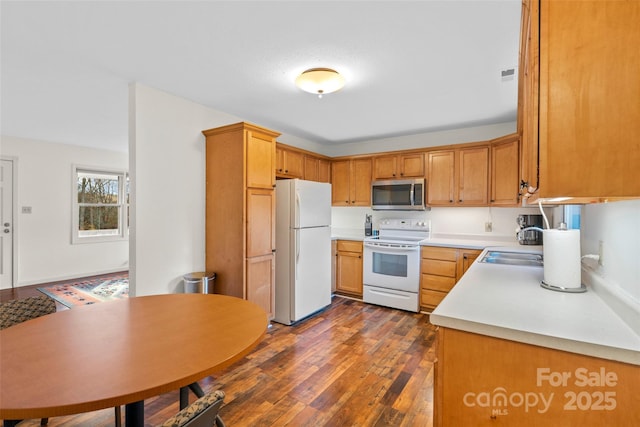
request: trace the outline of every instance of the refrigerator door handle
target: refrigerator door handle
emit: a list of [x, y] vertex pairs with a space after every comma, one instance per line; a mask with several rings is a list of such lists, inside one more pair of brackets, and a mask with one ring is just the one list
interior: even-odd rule
[[296, 238], [295, 247], [296, 252], [295, 261], [295, 265], [294, 267], [295, 271], [295, 275], [296, 281], [298, 278], [298, 267], [300, 255], [300, 229], [295, 229], [295, 240]]
[[294, 227], [299, 229], [300, 225], [300, 196], [298, 192], [296, 190], [295, 195], [295, 215], [294, 222], [295, 220]]

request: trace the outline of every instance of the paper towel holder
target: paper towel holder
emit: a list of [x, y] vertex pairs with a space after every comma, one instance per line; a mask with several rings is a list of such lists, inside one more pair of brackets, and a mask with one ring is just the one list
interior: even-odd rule
[[573, 293], [582, 293], [587, 291], [587, 290], [586, 286], [582, 283], [581, 283], [580, 287], [567, 288], [561, 286], [551, 285], [544, 282], [544, 281], [545, 280], [541, 281], [541, 287], [551, 290], [560, 292]]

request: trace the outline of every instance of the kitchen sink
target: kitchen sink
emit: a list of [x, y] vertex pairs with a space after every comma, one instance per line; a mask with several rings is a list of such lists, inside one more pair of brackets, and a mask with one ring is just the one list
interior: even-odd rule
[[541, 254], [521, 252], [491, 251], [488, 251], [480, 262], [486, 263], [527, 266], [543, 266], [543, 258]]

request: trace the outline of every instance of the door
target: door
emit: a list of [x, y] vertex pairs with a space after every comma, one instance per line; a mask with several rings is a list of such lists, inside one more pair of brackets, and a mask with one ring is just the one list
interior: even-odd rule
[[428, 154], [428, 178], [427, 205], [442, 205], [449, 206], [454, 204], [454, 176], [455, 155], [454, 151], [443, 151], [439, 152], [432, 152]]
[[253, 257], [271, 254], [275, 246], [275, 194], [274, 190], [247, 189], [247, 215], [246, 246], [246, 257], [250, 258]]
[[2, 206], [0, 208], [2, 231], [0, 234], [1, 243], [0, 248], [1, 253], [0, 266], [0, 289], [7, 289], [12, 288], [13, 284], [13, 162], [10, 160], [1, 160], [0, 177], [0, 189]]
[[294, 305], [291, 311], [294, 322], [327, 306], [331, 303], [331, 240], [329, 227], [317, 227], [297, 230], [291, 235], [295, 239], [294, 264], [294, 283], [292, 300]]
[[488, 202], [488, 181], [489, 151], [488, 147], [481, 147], [477, 148], [463, 149], [458, 151], [458, 203], [466, 205], [486, 206]]
[[294, 228], [302, 228], [323, 226], [327, 226], [331, 224], [331, 187], [329, 184], [310, 181], [294, 180], [292, 184], [294, 189], [295, 207]]
[[256, 257], [246, 259], [246, 299], [260, 306], [267, 314], [269, 319], [272, 319], [274, 315], [274, 309], [275, 297], [274, 293], [275, 271], [275, 256], [272, 254]]
[[350, 166], [351, 162], [348, 160], [343, 160], [339, 161], [334, 161], [331, 166], [332, 201], [332, 205], [337, 206], [350, 206]]

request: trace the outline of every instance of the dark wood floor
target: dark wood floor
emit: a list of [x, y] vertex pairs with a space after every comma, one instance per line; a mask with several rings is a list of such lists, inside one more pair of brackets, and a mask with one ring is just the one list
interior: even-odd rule
[[[366, 304], [336, 296], [331, 306], [317, 315], [291, 327], [275, 323], [254, 352], [230, 368], [200, 382], [205, 391], [219, 388], [225, 391], [227, 397], [220, 415], [229, 427], [240, 426], [431, 426], [433, 406], [433, 374], [435, 327], [429, 324], [427, 315], [410, 313]], [[178, 391], [145, 401], [145, 420], [147, 426], [157, 426], [178, 411]], [[113, 426], [113, 408], [86, 414], [52, 418], [49, 426]], [[38, 420], [26, 420], [19, 425], [38, 426]]]

